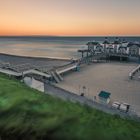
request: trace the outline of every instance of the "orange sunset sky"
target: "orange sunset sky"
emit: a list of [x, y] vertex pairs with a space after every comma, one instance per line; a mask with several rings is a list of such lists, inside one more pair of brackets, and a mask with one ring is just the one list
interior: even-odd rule
[[94, 36], [115, 35], [129, 35], [140, 36], [140, 0], [0, 0], [0, 35], [48, 35], [73, 36], [71, 35], [78, 36]]

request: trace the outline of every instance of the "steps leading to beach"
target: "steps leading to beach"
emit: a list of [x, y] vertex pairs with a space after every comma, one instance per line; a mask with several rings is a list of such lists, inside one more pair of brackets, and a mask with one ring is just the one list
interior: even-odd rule
[[57, 83], [61, 82], [60, 81], [58, 77], [54, 71], [51, 71], [51, 74], [54, 79], [56, 82]]
[[57, 70], [56, 69], [55, 73], [61, 82], [62, 80], [63, 82], [63, 77], [59, 74]]

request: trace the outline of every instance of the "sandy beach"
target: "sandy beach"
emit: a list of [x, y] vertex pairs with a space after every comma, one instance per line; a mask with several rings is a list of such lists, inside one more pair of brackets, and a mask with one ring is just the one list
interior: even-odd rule
[[82, 91], [82, 87], [85, 86], [86, 88], [86, 92], [85, 90], [86, 95], [85, 96], [92, 98], [95, 96], [97, 96], [100, 91], [103, 90], [107, 91], [111, 93], [111, 100], [114, 101], [124, 102], [129, 103], [140, 115], [140, 85], [140, 81], [134, 80], [130, 80], [128, 76], [130, 71], [134, 69], [138, 64], [132, 63], [123, 63], [115, 62], [112, 62], [108, 63], [101, 63], [89, 65], [81, 68], [80, 72], [74, 72], [64, 77], [64, 81], [56, 85], [58, 86], [65, 89], [69, 91], [71, 91], [77, 94], [80, 94]]
[[31, 68], [30, 69], [36, 68], [41, 70], [42, 71], [48, 71], [55, 67], [59, 67], [67, 64], [70, 63], [70, 58], [69, 60], [67, 59], [48, 58], [34, 57], [30, 57], [20, 56], [14, 55], [4, 54], [0, 53], [0, 62], [5, 63], [9, 63], [12, 67], [21, 66], [19, 65], [24, 65], [24, 70]]

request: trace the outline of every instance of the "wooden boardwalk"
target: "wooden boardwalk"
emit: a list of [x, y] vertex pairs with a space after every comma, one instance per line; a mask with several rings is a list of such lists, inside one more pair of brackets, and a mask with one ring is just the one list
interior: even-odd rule
[[8, 75], [14, 76], [17, 77], [22, 76], [22, 73], [15, 72], [7, 69], [4, 69], [0, 68], [0, 73], [2, 73]]
[[76, 63], [72, 63], [74, 64], [70, 64], [61, 68], [57, 68], [57, 72], [58, 74], [62, 74], [72, 70], [76, 69], [78, 64]]
[[46, 77], [46, 78], [50, 78], [51, 76], [48, 74], [35, 70], [34, 69], [25, 71], [20, 73], [21, 72], [15, 72], [11, 70], [5, 69], [0, 68], [0, 72], [5, 74], [17, 77], [24, 76], [30, 74], [34, 74]]
[[54, 78], [54, 80], [58, 83], [63, 80], [62, 76], [60, 75], [63, 74], [72, 70], [76, 69], [77, 67], [77, 63], [73, 63], [63, 66], [61, 66], [61, 67], [50, 70], [50, 72], [46, 73], [48, 72], [43, 72], [39, 70], [35, 69], [32, 69], [29, 64], [27, 68], [24, 68], [24, 66], [27, 66], [23, 64], [14, 67], [15, 66], [11, 66], [9, 63], [8, 67], [2, 67], [4, 66], [3, 63], [0, 69], [0, 72], [5, 74], [17, 77], [21, 77], [21, 76], [23, 77], [27, 75], [32, 74], [38, 75], [42, 77], [45, 77], [47, 79]]

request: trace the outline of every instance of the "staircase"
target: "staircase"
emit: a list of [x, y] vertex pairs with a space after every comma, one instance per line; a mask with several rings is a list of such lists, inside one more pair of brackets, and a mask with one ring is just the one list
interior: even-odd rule
[[61, 75], [56, 71], [51, 71], [51, 74], [57, 84], [58, 83], [61, 81], [63, 81], [63, 79]]
[[63, 78], [57, 71], [56, 69], [55, 73], [61, 82], [62, 80], [63, 82]]

